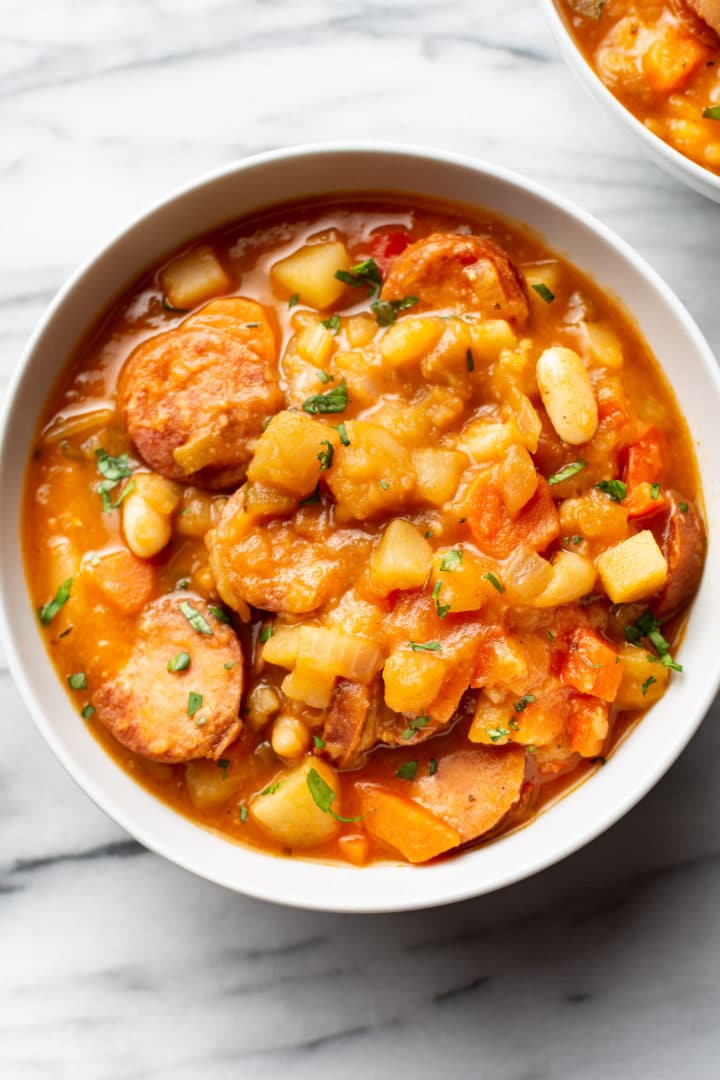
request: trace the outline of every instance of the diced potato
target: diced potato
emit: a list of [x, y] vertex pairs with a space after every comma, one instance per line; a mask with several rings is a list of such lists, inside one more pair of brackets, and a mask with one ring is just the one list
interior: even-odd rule
[[134, 477], [137, 491], [144, 499], [150, 505], [161, 514], [168, 515], [172, 514], [179, 504], [182, 494], [181, 486], [156, 473], [145, 473], [135, 472]]
[[542, 423], [536, 409], [526, 394], [516, 391], [511, 397], [511, 401], [505, 409], [511, 413], [522, 443], [531, 454], [536, 453], [542, 428]]
[[440, 582], [440, 589], [436, 599], [443, 605], [450, 605], [450, 610], [454, 613], [480, 610], [488, 601], [499, 598], [499, 593], [488, 574], [492, 574], [501, 586], [499, 564], [488, 558], [477, 554], [466, 546], [463, 550], [462, 561], [453, 565], [451, 570], [442, 570], [443, 561], [449, 549], [444, 547], [434, 554], [431, 582], [434, 589]]
[[365, 825], [371, 835], [400, 854], [410, 863], [423, 863], [460, 844], [461, 837], [458, 831], [417, 803], [370, 783], [358, 783], [355, 788], [359, 796]]
[[333, 815], [316, 804], [308, 784], [309, 773], [314, 770], [325, 784], [336, 793], [331, 808], [338, 815], [342, 814], [339, 783], [334, 769], [321, 758], [308, 758], [298, 765], [278, 773], [264, 790], [253, 797], [249, 807], [250, 818], [278, 843], [291, 848], [305, 848], [326, 842], [336, 835], [339, 829], [339, 823]]
[[442, 321], [442, 335], [436, 346], [421, 362], [421, 373], [428, 382], [449, 383], [466, 392], [469, 391], [470, 369], [474, 364], [471, 347], [472, 341], [468, 323], [461, 319], [452, 317]]
[[189, 310], [210, 299], [231, 291], [232, 282], [222, 265], [211, 248], [206, 246], [173, 259], [161, 272], [159, 278], [164, 295], [171, 306], [183, 310]]
[[615, 330], [606, 323], [599, 322], [585, 324], [584, 329], [590, 363], [591, 367], [602, 367], [615, 371], [620, 370], [623, 365], [623, 353], [621, 341]]
[[547, 586], [533, 601], [534, 607], [547, 608], [574, 602], [591, 592], [597, 576], [597, 572], [592, 560], [573, 552], [561, 550], [554, 555], [551, 564], [552, 576]]
[[528, 296], [534, 307], [541, 311], [545, 310], [549, 306], [540, 293], [536, 291], [535, 286], [542, 285], [555, 295], [557, 294], [561, 277], [561, 266], [555, 259], [529, 264], [523, 264], [521, 268], [528, 287]]
[[501, 746], [507, 743], [513, 733], [509, 725], [510, 721], [513, 717], [513, 708], [511, 703], [507, 702], [495, 704], [485, 696], [481, 694], [478, 699], [475, 712], [471, 726], [468, 732], [469, 741], [476, 744], [493, 745]]
[[668, 574], [667, 562], [651, 531], [644, 530], [604, 552], [596, 561], [597, 569], [604, 588], [613, 603], [629, 603], [649, 597], [665, 584]]
[[479, 419], [470, 422], [462, 431], [458, 446], [462, 450], [475, 462], [482, 463], [501, 457], [518, 438], [518, 431], [514, 424], [495, 422]]
[[381, 400], [371, 413], [372, 421], [385, 428], [404, 446], [410, 448], [427, 445], [432, 439], [434, 425], [432, 417], [422, 401], [412, 404], [403, 399], [388, 396]]
[[356, 834], [347, 834], [340, 837], [338, 843], [340, 854], [349, 862], [357, 866], [362, 866], [366, 864], [368, 860], [370, 851], [369, 838], [366, 833], [358, 833]]
[[349, 344], [352, 349], [360, 349], [370, 344], [373, 340], [377, 332], [377, 324], [371, 316], [366, 314], [359, 314], [345, 319], [345, 333]]
[[226, 500], [194, 488], [186, 488], [183, 498], [183, 505], [175, 519], [174, 526], [177, 533], [182, 536], [199, 538], [203, 538], [212, 527], [217, 523], [222, 508]]
[[338, 629], [303, 625], [299, 629], [297, 656], [297, 664], [310, 666], [320, 675], [339, 676], [361, 684], [369, 683], [382, 666], [384, 659], [383, 651], [372, 641], [362, 637], [349, 636]]
[[519, 392], [527, 396], [535, 396], [539, 393], [535, 373], [535, 356], [530, 339], [522, 339], [513, 349], [504, 349], [492, 366], [490, 378], [490, 390], [499, 401]]
[[246, 485], [243, 510], [246, 515], [256, 521], [271, 517], [285, 516], [293, 512], [297, 508], [298, 497], [255, 482], [251, 482]]
[[215, 760], [199, 759], [187, 763], [185, 767], [185, 782], [188, 793], [195, 808], [205, 809], [223, 804], [243, 786], [244, 778], [242, 770], [234, 768], [222, 769]]
[[512, 603], [531, 604], [535, 599], [549, 584], [553, 575], [552, 565], [531, 548], [526, 545], [519, 545], [502, 565], [500, 575], [505, 586], [507, 599]]
[[318, 455], [329, 448], [322, 443], [329, 442], [333, 448], [340, 442], [337, 431], [301, 412], [284, 411], [277, 414], [257, 441], [253, 458], [248, 468], [248, 479], [252, 482], [261, 484], [298, 497], [304, 497], [314, 491], [320, 475], [321, 463]]
[[513, 444], [509, 448], [499, 470], [499, 478], [504, 502], [510, 515], [514, 518], [533, 496], [537, 487], [538, 479], [534, 463], [527, 449], [517, 444]]
[[594, 487], [578, 497], [564, 499], [559, 506], [560, 523], [563, 534], [570, 536], [578, 534], [588, 539], [597, 539], [610, 543], [626, 538], [628, 534], [628, 521], [626, 508], [610, 499]]
[[349, 398], [354, 406], [364, 408], [375, 404], [387, 391], [387, 375], [384, 369], [384, 362], [379, 352], [371, 348], [338, 351], [333, 357], [333, 371], [337, 380], [345, 379]]
[[527, 655], [519, 641], [509, 633], [498, 627], [490, 631], [482, 641], [478, 650], [471, 685], [476, 688], [489, 687], [496, 688], [501, 686], [520, 694], [525, 687], [529, 672]]
[[387, 363], [394, 368], [416, 362], [429, 353], [439, 340], [443, 332], [444, 325], [442, 319], [431, 317], [417, 317], [409, 316], [398, 321], [388, 329], [380, 344], [380, 352]]
[[603, 751], [609, 728], [609, 705], [595, 696], [578, 695], [571, 700], [568, 724], [572, 750], [587, 758], [599, 756]]
[[470, 335], [470, 345], [475, 363], [480, 362], [484, 364], [494, 361], [504, 349], [513, 349], [517, 341], [515, 333], [507, 321], [499, 319], [490, 319], [481, 321], [474, 321], [468, 324]]
[[281, 626], [274, 628], [273, 632], [262, 647], [262, 657], [265, 662], [287, 668], [293, 667], [297, 660], [299, 641], [299, 626]]
[[400, 646], [393, 651], [388, 658], [383, 669], [383, 676], [385, 688], [385, 701], [389, 708], [397, 712], [420, 714], [426, 710], [439, 693], [447, 672], [447, 665], [437, 653], [423, 651], [413, 651], [407, 646]]
[[347, 287], [335, 277], [336, 271], [348, 271], [351, 266], [351, 259], [344, 244], [338, 241], [307, 245], [274, 264], [271, 270], [271, 280], [287, 296], [297, 294], [301, 302], [320, 310], [332, 307], [343, 295]]
[[345, 427], [349, 444], [336, 446], [333, 467], [327, 474], [327, 482], [336, 500], [336, 517], [339, 522], [372, 518], [375, 514], [396, 511], [408, 504], [414, 492], [416, 477], [410, 452], [380, 425], [364, 421], [348, 421]]
[[433, 554], [431, 546], [414, 525], [400, 518], [395, 518], [390, 522], [372, 551], [369, 566], [370, 581], [374, 589], [383, 595], [388, 595], [391, 591], [418, 588], [422, 587], [430, 572]]
[[335, 686], [335, 676], [325, 671], [320, 671], [310, 663], [297, 663], [293, 669], [282, 681], [281, 688], [286, 697], [303, 703], [314, 709], [325, 709], [329, 707]]
[[652, 657], [644, 648], [628, 644], [620, 650], [620, 656], [623, 662], [623, 677], [615, 700], [618, 707], [622, 709], [646, 709], [659, 700], [664, 694], [668, 684], [670, 674], [669, 669]]
[[456, 492], [462, 473], [469, 463], [466, 454], [457, 451], [438, 449], [415, 449], [413, 453], [413, 462], [417, 474], [416, 491], [417, 497], [436, 506], [442, 506], [453, 498]]
[[338, 347], [331, 329], [322, 326], [321, 321], [317, 320], [307, 326], [298, 336], [296, 343], [297, 351], [301, 358], [319, 369], [324, 369]]

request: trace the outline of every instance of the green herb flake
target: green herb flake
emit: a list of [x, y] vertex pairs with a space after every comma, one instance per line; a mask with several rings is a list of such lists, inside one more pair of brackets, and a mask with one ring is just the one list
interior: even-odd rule
[[493, 572], [489, 572], [482, 576], [491, 583], [493, 587], [498, 593], [503, 594], [505, 590], [504, 586], [496, 576]]
[[84, 672], [79, 672], [68, 675], [67, 681], [70, 688], [74, 690], [81, 690], [87, 688], [87, 680]]
[[441, 650], [441, 644], [437, 641], [432, 641], [424, 643], [418, 643], [414, 641], [409, 641], [409, 646], [412, 651], [425, 651], [436, 652]]
[[239, 807], [239, 820], [241, 824], [246, 824], [248, 817], [248, 809], [246, 805], [242, 804]]
[[40, 620], [43, 625], [49, 625], [54, 618], [69, 599], [73, 582], [73, 578], [69, 577], [59, 586], [53, 599], [39, 609], [39, 616]]
[[93, 716], [95, 712], [95, 708], [90, 704], [86, 704], [81, 711], [81, 716], [85, 719], [89, 719]]
[[335, 278], [348, 286], [355, 288], [366, 286], [370, 290], [370, 295], [374, 295], [379, 289], [382, 284], [382, 278], [380, 270], [374, 258], [369, 258], [351, 267], [349, 271], [339, 270], [335, 272]]
[[177, 582], [176, 589], [181, 590], [186, 590], [189, 588], [190, 582], [189, 578], [184, 578]]
[[201, 708], [203, 701], [203, 695], [194, 691], [190, 691], [188, 695], [187, 714], [190, 718]]
[[319, 485], [316, 485], [316, 487], [312, 493], [299, 502], [299, 507], [320, 503], [321, 501]]
[[118, 497], [112, 504], [112, 509], [118, 509], [126, 498], [136, 490], [136, 483], [134, 479], [131, 479], [127, 485], [123, 488]]
[[587, 462], [581, 460], [577, 460], [566, 465], [556, 472], [551, 475], [548, 479], [548, 484], [552, 486], [560, 483], [576, 475], [587, 467]]
[[299, 303], [299, 296], [296, 292], [289, 297], [288, 303], [288, 308], [291, 309]]
[[265, 644], [270, 638], [273, 634], [273, 629], [274, 629], [272, 624], [268, 624], [261, 629], [259, 636], [259, 640], [261, 644]]
[[191, 661], [190, 654], [186, 651], [182, 651], [173, 658], [168, 661], [167, 668], [168, 672], [174, 673], [183, 671], [188, 669]]
[[384, 327], [389, 327], [395, 323], [399, 313], [412, 307], [419, 303], [419, 298], [416, 296], [408, 296], [402, 299], [389, 301], [381, 300], [376, 300], [371, 305], [371, 309], [375, 315], [377, 326]]
[[549, 629], [545, 632], [547, 637], [550, 642], [554, 642], [555, 641], [555, 637], [554, 633], [550, 630]]
[[261, 791], [260, 795], [274, 795], [277, 791], [282, 785], [282, 781], [276, 781], [265, 788]]
[[501, 727], [495, 728], [486, 728], [486, 731], [492, 743], [496, 743], [501, 739], [510, 735], [511, 731], [507, 728]]
[[524, 711], [528, 705], [536, 701], [535, 695], [531, 694], [526, 694], [513, 705], [515, 712], [520, 713]]
[[474, 359], [472, 349], [468, 348], [466, 352], [466, 364], [468, 372], [474, 372]]
[[400, 779], [411, 781], [415, 780], [418, 765], [418, 761], [408, 761], [399, 766], [395, 774]]
[[320, 451], [317, 455], [317, 459], [320, 463], [320, 471], [322, 472], [327, 470], [332, 466], [334, 451], [333, 444], [328, 440], [322, 440], [320, 445], [326, 447], [326, 449]]
[[651, 685], [655, 684], [657, 681], [655, 677], [651, 675], [643, 682], [641, 687], [642, 695], [646, 696], [647, 692]]
[[347, 434], [345, 422], [342, 422], [334, 428], [337, 430], [340, 438], [341, 444], [344, 446], [350, 446], [350, 441]]
[[689, 507], [687, 502], [682, 501], [678, 503], [679, 508], [681, 512], [686, 513], [688, 512]]
[[603, 766], [607, 763], [607, 759], [604, 756], [600, 755], [599, 756], [593, 757], [589, 759], [590, 763], [595, 764], [599, 764]]
[[433, 756], [428, 763], [428, 773], [430, 776], [434, 775], [437, 771], [438, 764], [436, 759]]
[[378, 479], [378, 483], [380, 487], [383, 491], [387, 491], [389, 489], [390, 485], [388, 482], [383, 479]]
[[313, 741], [315, 749], [320, 750], [324, 749], [326, 744], [324, 740], [318, 735], [313, 735]]
[[180, 308], [173, 306], [164, 294], [161, 298], [161, 305], [166, 312], [173, 314], [187, 313], [190, 309]]
[[231, 763], [229, 759], [221, 758], [216, 763], [217, 767], [222, 770], [223, 774], [223, 780], [227, 780], [228, 770]]
[[208, 635], [212, 635], [213, 631], [204, 616], [198, 611], [187, 601], [182, 601], [179, 606], [179, 609], [190, 625], [196, 632]]
[[547, 285], [541, 282], [542, 283], [533, 284], [532, 288], [545, 302], [549, 304], [553, 302], [555, 298], [555, 294], [551, 291]]
[[613, 502], [620, 503], [627, 497], [627, 487], [625, 483], [616, 479], [611, 480], [602, 480], [596, 483], [595, 487], [610, 498]]
[[304, 401], [302, 407], [304, 411], [312, 415], [344, 412], [348, 405], [348, 394], [346, 382], [343, 378], [337, 387], [320, 394], [312, 395]]
[[424, 534], [424, 539], [428, 539], [432, 538], [433, 534], [431, 530], [426, 530]]
[[432, 718], [425, 714], [422, 714], [410, 720], [407, 727], [401, 734], [401, 738], [406, 741], [409, 741], [417, 732], [421, 730], [429, 724]]
[[328, 813], [339, 822], [358, 822], [361, 817], [343, 817], [332, 810], [332, 804], [336, 798], [336, 792], [325, 782], [316, 769], [311, 768], [308, 773], [306, 781], [314, 802], [324, 813]]
[[439, 580], [435, 585], [432, 591], [432, 597], [436, 600], [441, 590], [442, 584]]
[[653, 501], [657, 501], [659, 499], [660, 493], [661, 488], [659, 483], [656, 482], [651, 484], [650, 496]]
[[333, 314], [326, 319], [321, 321], [322, 326], [334, 335], [337, 335], [341, 326], [340, 316], [337, 314]]
[[230, 670], [236, 666], [236, 661], [227, 661], [229, 662], [225, 662], [223, 666], [225, 670], [229, 671]]
[[662, 665], [672, 670], [682, 672], [683, 666], [675, 662], [670, 653], [670, 645], [661, 632], [661, 624], [652, 612], [648, 609], [632, 624], [627, 625], [624, 632], [626, 641], [631, 644], [636, 644], [643, 638], [647, 638], [656, 649], [659, 656], [659, 660]]
[[322, 369], [318, 369], [318, 377], [324, 385], [333, 380], [333, 375], [327, 372]]
[[453, 571], [462, 563], [463, 557], [463, 553], [461, 549], [451, 549], [443, 555], [440, 565], [440, 571], [445, 572], [449, 572]]
[[711, 106], [705, 108], [702, 114], [703, 118], [720, 121], [720, 106]]
[[231, 624], [231, 619], [228, 613], [221, 607], [214, 605], [209, 605], [208, 610], [213, 617], [218, 621], [224, 624]]
[[123, 479], [128, 478], [132, 475], [133, 470], [129, 462], [129, 458], [128, 454], [123, 454], [113, 457], [107, 453], [104, 449], [98, 448], [95, 452], [97, 471], [106, 479], [112, 482], [113, 485]]
[[206, 725], [207, 721], [207, 717], [199, 717], [195, 722], [196, 727], [200, 728]]

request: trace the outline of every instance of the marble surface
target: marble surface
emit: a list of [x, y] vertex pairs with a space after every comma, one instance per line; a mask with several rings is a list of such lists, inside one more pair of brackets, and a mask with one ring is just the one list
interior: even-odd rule
[[[714, 949], [720, 935], [720, 793], [717, 786], [718, 702], [682, 759], [637, 809], [585, 850], [532, 880], [491, 896], [443, 910], [382, 917], [324, 916], [253, 902], [203, 882], [141, 849], [89, 802], [50, 755], [3, 669], [0, 735], [0, 1073], [6, 1080], [243, 1077], [323, 1078], [476, 1076], [486, 1080], [666, 1080], [715, 1078], [720, 1047], [720, 975]], [[289, 143], [356, 137], [432, 144], [490, 158], [529, 175], [583, 204], [645, 255], [688, 305], [716, 348], [720, 348], [716, 255], [720, 210], [658, 172], [565, 71], [535, 0], [10, 0], [4, 0], [0, 36], [0, 178], [3, 227], [0, 248], [0, 380], [5, 384], [33, 325], [66, 275], [127, 219], [170, 188], [239, 156]]]

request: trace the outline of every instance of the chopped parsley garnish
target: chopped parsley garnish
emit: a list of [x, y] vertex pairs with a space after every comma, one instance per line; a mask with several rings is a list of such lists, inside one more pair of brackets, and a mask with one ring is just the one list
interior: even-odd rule
[[87, 689], [87, 680], [84, 672], [78, 672], [69, 675], [67, 678], [68, 684], [72, 690], [76, 690]]
[[487, 728], [486, 731], [492, 743], [495, 743], [504, 737], [509, 736], [511, 732], [508, 728], [500, 727], [495, 728]]
[[328, 440], [322, 440], [321, 445], [328, 448], [320, 451], [317, 455], [317, 459], [320, 463], [320, 472], [324, 471], [328, 469], [332, 466], [334, 451], [333, 444]]
[[317, 484], [316, 487], [312, 493], [299, 502], [299, 506], [304, 506], [319, 503], [321, 500], [319, 488]]
[[282, 781], [276, 781], [261, 791], [260, 795], [272, 795], [276, 793], [278, 789], [282, 786]]
[[39, 609], [39, 616], [43, 625], [49, 625], [54, 618], [70, 597], [71, 590], [74, 578], [70, 577], [59, 586], [53, 599]]
[[190, 583], [189, 579], [185, 578], [177, 582], [176, 589], [183, 590], [188, 590]]
[[626, 498], [627, 492], [627, 487], [625, 483], [616, 479], [611, 480], [602, 480], [596, 483], [595, 487], [609, 497], [613, 502], [620, 503]]
[[689, 507], [687, 503], [683, 501], [682, 501], [678, 503], [679, 508], [681, 512], [686, 513], [688, 512]]
[[88, 719], [92, 717], [95, 712], [95, 708], [91, 704], [87, 704], [81, 711], [81, 715], [84, 719]]
[[198, 611], [187, 601], [182, 601], [179, 606], [179, 609], [190, 625], [196, 632], [208, 635], [212, 635], [212, 629], [202, 614]]
[[374, 301], [371, 305], [371, 309], [375, 315], [378, 326], [383, 327], [387, 327], [393, 325], [396, 321], [399, 313], [412, 307], [419, 303], [419, 298], [415, 296], [408, 296], [402, 299], [389, 301], [381, 300]]
[[246, 805], [242, 804], [239, 807], [239, 820], [242, 824], [246, 823], [248, 816], [248, 810]]
[[657, 681], [655, 677], [651, 675], [643, 682], [641, 687], [642, 695], [645, 696], [647, 692], [651, 685], [655, 684]]
[[308, 773], [306, 782], [315, 803], [324, 813], [328, 813], [339, 822], [358, 822], [361, 817], [344, 817], [336, 813], [331, 807], [336, 798], [336, 792], [325, 782], [316, 769], [311, 768]]
[[163, 295], [161, 299], [161, 305], [163, 309], [170, 313], [185, 313], [191, 309], [180, 308], [176, 307], [170, 303], [166, 296]]
[[203, 701], [203, 695], [194, 691], [190, 691], [188, 696], [187, 715], [191, 717], [201, 708]]
[[417, 761], [408, 761], [399, 766], [395, 774], [398, 778], [411, 781], [415, 779], [418, 765]]
[[98, 484], [96, 489], [101, 496], [103, 512], [107, 513], [119, 507], [123, 501], [135, 488], [134, 479], [128, 483], [114, 502], [110, 495], [111, 490], [122, 480], [131, 477], [133, 470], [130, 464], [128, 454], [122, 454], [115, 457], [110, 455], [102, 448], [98, 448], [95, 452], [97, 470], [105, 478]]
[[474, 359], [472, 351], [469, 347], [466, 352], [466, 363], [468, 372], [474, 372]]
[[607, 759], [603, 756], [599, 755], [600, 756], [593, 757], [589, 759], [590, 763], [599, 764], [603, 766], [607, 763]]
[[433, 534], [431, 530], [426, 530], [424, 534], [424, 539], [428, 539], [432, 538]]
[[333, 314], [326, 319], [321, 321], [321, 325], [326, 329], [332, 332], [333, 335], [337, 335], [341, 327], [340, 316], [337, 314]]
[[493, 572], [489, 572], [482, 576], [491, 583], [493, 587], [498, 593], [503, 594], [505, 590], [504, 586]]
[[433, 589], [432, 596], [436, 603], [436, 612], [439, 618], [443, 619], [447, 615], [451, 608], [451, 604], [441, 604], [439, 600], [439, 595], [442, 585], [441, 581], [437, 581]]
[[514, 705], [515, 712], [520, 713], [524, 711], [528, 705], [533, 703], [536, 699], [534, 694], [526, 694], [517, 701]]
[[432, 776], [436, 773], [437, 769], [437, 761], [434, 757], [429, 760], [428, 766], [428, 774]]
[[711, 106], [705, 108], [702, 114], [703, 118], [720, 121], [720, 106]]
[[314, 747], [319, 750], [324, 749], [326, 744], [324, 740], [318, 735], [314, 735], [313, 738]]
[[223, 780], [227, 779], [228, 770], [231, 763], [229, 759], [221, 758], [216, 763], [217, 767], [221, 769], [223, 773]]
[[432, 591], [432, 598], [437, 599], [442, 587], [442, 583], [439, 581], [437, 581]]
[[231, 619], [228, 613], [221, 607], [214, 605], [209, 605], [208, 610], [213, 617], [218, 621], [225, 624], [231, 624]]
[[547, 637], [550, 642], [554, 642], [555, 641], [555, 637], [554, 633], [550, 630], [549, 629], [545, 632]]
[[334, 273], [336, 279], [354, 288], [365, 286], [369, 289], [370, 295], [374, 295], [379, 289], [382, 284], [382, 278], [380, 270], [374, 258], [369, 258], [351, 267], [349, 271], [339, 270]]
[[195, 722], [195, 726], [199, 728], [205, 726], [207, 722], [207, 718], [205, 717], [199, 717]]
[[625, 627], [625, 640], [631, 644], [637, 644], [643, 636], [648, 639], [658, 651], [660, 661], [664, 666], [676, 671], [683, 671], [682, 666], [674, 661], [670, 653], [670, 645], [661, 633], [661, 624], [650, 610], [646, 610], [634, 623]]
[[531, 287], [545, 302], [549, 304], [553, 302], [555, 298], [555, 294], [551, 291], [547, 285], [541, 282], [542, 283], [533, 284]]
[[350, 441], [348, 437], [346, 429], [345, 422], [342, 422], [334, 428], [338, 431], [341, 442], [343, 446], [350, 446]]
[[583, 538], [581, 535], [575, 534], [576, 535], [564, 537], [564, 543], [573, 545], [577, 546], [583, 542]]
[[324, 385], [333, 380], [333, 375], [327, 372], [322, 369], [318, 369], [318, 376], [320, 380]]
[[299, 294], [295, 293], [290, 296], [288, 303], [288, 308], [292, 308], [299, 303]]
[[425, 714], [422, 714], [410, 720], [407, 727], [401, 734], [401, 738], [406, 741], [408, 741], [419, 731], [428, 725], [432, 718]]
[[191, 661], [190, 654], [186, 651], [182, 651], [173, 658], [168, 661], [167, 670], [172, 673], [176, 672], [180, 672], [188, 669]]
[[227, 661], [229, 662], [225, 662], [223, 666], [225, 670], [230, 670], [236, 666], [236, 661]]
[[390, 485], [388, 482], [383, 479], [379, 479], [378, 482], [379, 485], [382, 490], [386, 491], [389, 489]]
[[409, 645], [411, 650], [416, 651], [427, 651], [436, 652], [441, 650], [441, 644], [437, 641], [432, 641], [424, 643], [418, 643], [410, 640]]
[[574, 476], [587, 467], [587, 462], [582, 460], [578, 460], [564, 466], [559, 470], [551, 475], [548, 479], [549, 486], [556, 485]]
[[330, 390], [320, 394], [312, 395], [304, 401], [302, 406], [303, 410], [312, 415], [344, 412], [348, 404], [348, 391], [344, 378], [338, 385]]
[[660, 484], [656, 482], [651, 484], [650, 496], [653, 501], [658, 501], [660, 494]]
[[259, 640], [262, 645], [267, 642], [273, 634], [273, 625], [269, 624], [262, 628], [259, 635]]
[[461, 549], [451, 549], [443, 555], [440, 565], [440, 571], [448, 572], [449, 571], [453, 571], [462, 563], [463, 553]]

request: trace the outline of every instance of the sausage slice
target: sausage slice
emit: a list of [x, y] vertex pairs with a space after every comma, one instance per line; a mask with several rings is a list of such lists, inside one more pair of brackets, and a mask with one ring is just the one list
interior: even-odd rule
[[720, 43], [720, 0], [673, 0], [673, 7], [682, 21], [692, 33], [696, 37], [711, 48], [717, 48]]
[[382, 288], [382, 300], [401, 300], [409, 296], [417, 296], [420, 302], [413, 310], [447, 309], [477, 313], [483, 317], [505, 319], [522, 330], [530, 314], [523, 278], [503, 249], [492, 241], [475, 235], [447, 234], [437, 233], [415, 242], [394, 260]]
[[694, 596], [699, 586], [705, 560], [706, 544], [705, 526], [695, 504], [685, 499], [677, 491], [669, 490], [665, 494], [668, 504], [668, 510], [652, 528], [665, 556], [668, 566], [668, 579], [653, 608], [658, 617], [669, 617], [687, 606]]
[[[239, 712], [243, 683], [242, 652], [234, 629], [215, 618], [204, 601], [189, 596], [177, 597], [172, 594], [148, 604], [140, 619], [134, 647], [126, 664], [117, 675], [102, 685], [92, 699], [98, 718], [118, 741], [132, 751], [157, 762], [174, 763], [200, 758], [218, 759], [227, 746], [237, 738], [242, 726]], [[190, 654], [190, 664], [185, 670], [169, 671], [168, 664], [183, 652]], [[208, 627], [210, 633], [192, 628], [188, 616], [200, 626]]]
[[214, 489], [232, 488], [242, 481], [265, 418], [282, 408], [283, 400], [279, 387], [274, 337], [262, 307], [252, 301], [232, 298], [212, 302], [171, 331], [150, 338], [136, 348], [125, 363], [118, 382], [118, 406], [129, 433], [141, 456], [154, 470], [174, 480], [187, 482]]

